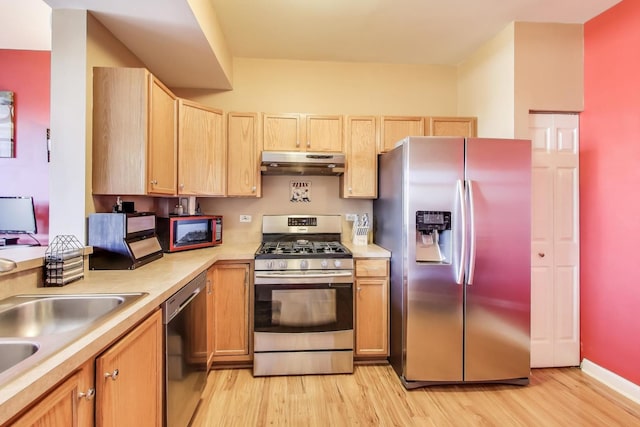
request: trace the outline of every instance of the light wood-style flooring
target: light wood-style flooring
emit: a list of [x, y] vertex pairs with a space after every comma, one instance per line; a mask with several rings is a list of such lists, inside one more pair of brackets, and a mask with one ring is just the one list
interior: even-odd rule
[[585, 374], [578, 368], [544, 369], [533, 370], [529, 386], [485, 385], [439, 386], [406, 391], [390, 365], [358, 365], [353, 375], [340, 375], [253, 377], [250, 369], [214, 370], [210, 372], [203, 400], [191, 426], [423, 426], [640, 426], [640, 406]]

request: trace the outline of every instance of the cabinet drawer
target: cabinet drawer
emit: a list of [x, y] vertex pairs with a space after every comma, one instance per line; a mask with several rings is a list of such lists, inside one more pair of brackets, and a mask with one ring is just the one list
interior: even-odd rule
[[384, 259], [367, 259], [365, 260], [356, 260], [355, 273], [356, 277], [371, 276], [388, 276], [388, 260]]

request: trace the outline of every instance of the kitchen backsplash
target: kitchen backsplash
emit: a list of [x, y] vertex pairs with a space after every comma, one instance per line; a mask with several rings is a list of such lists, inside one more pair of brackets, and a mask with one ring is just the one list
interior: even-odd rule
[[[342, 240], [351, 240], [352, 222], [346, 222], [345, 214], [356, 214], [360, 217], [365, 213], [372, 218], [372, 200], [364, 199], [343, 199], [339, 197], [339, 178], [332, 176], [262, 176], [262, 198], [200, 197], [196, 199], [203, 214], [223, 215], [223, 242], [259, 242], [261, 238], [262, 214], [341, 214], [343, 218]], [[172, 213], [179, 198], [161, 198], [142, 196], [121, 196], [122, 201], [133, 201], [136, 211], [155, 211], [159, 216]], [[115, 196], [94, 196], [95, 212], [110, 212], [116, 200]], [[240, 215], [251, 216], [251, 222], [240, 222]]]

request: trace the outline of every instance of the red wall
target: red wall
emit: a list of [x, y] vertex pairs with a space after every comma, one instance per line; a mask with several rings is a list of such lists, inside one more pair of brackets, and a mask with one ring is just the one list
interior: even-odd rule
[[584, 33], [585, 68], [585, 112], [581, 115], [580, 136], [581, 288], [581, 322], [582, 356], [640, 386], [640, 164], [640, 25], [640, 2], [636, 0], [625, 0], [585, 24]]
[[[15, 158], [0, 158], [0, 195], [17, 196], [34, 196], [38, 229], [37, 238], [44, 244], [48, 244], [49, 218], [49, 184], [46, 142], [46, 129], [50, 127], [50, 51], [4, 50], [0, 49], [0, 90], [14, 91], [15, 133], [16, 143]], [[27, 237], [20, 239], [24, 243], [36, 243], [31, 239]]]

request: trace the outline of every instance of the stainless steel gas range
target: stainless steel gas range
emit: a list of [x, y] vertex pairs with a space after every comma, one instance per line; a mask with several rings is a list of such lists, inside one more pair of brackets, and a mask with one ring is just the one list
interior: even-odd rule
[[255, 255], [254, 352], [254, 368], [252, 373], [256, 376], [343, 373], [352, 373], [354, 340], [353, 325], [353, 258], [351, 252], [340, 243], [341, 215], [264, 215], [262, 224], [263, 242]]

